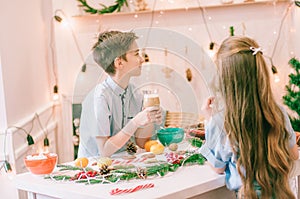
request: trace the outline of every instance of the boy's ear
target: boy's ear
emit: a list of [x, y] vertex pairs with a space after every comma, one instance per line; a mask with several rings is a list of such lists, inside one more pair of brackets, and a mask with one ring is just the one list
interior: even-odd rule
[[122, 60], [120, 57], [116, 57], [118, 58], [115, 58], [114, 63], [115, 67], [119, 69], [122, 69], [123, 65]]

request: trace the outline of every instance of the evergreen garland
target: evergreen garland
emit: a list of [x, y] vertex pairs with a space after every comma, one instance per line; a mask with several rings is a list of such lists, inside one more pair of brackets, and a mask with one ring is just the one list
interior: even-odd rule
[[128, 4], [127, 0], [116, 0], [114, 5], [108, 6], [107, 6], [103, 4], [99, 4], [103, 7], [102, 9], [98, 9], [94, 8], [88, 4], [87, 0], [77, 0], [80, 4], [78, 6], [83, 8], [85, 12], [92, 14], [100, 14], [111, 13], [116, 12], [114, 11], [120, 12], [121, 9], [125, 4], [128, 8]]
[[295, 117], [290, 116], [291, 123], [294, 130], [300, 132], [300, 62], [296, 58], [292, 58], [289, 62], [290, 66], [295, 70], [295, 73], [291, 73], [289, 76], [290, 79], [288, 85], [285, 86], [287, 93], [283, 98], [284, 104], [286, 105], [293, 111], [298, 115]]
[[[93, 184], [97, 184], [102, 183], [100, 184], [114, 183], [120, 180], [127, 181], [133, 179], [140, 179], [139, 174], [136, 169], [130, 167], [126, 169], [112, 169], [108, 174], [103, 175], [99, 172], [95, 171], [92, 169], [84, 171], [81, 170], [80, 172], [75, 174], [75, 176], [71, 176], [58, 174], [45, 177], [45, 179], [50, 179], [58, 181], [73, 181], [76, 183]], [[163, 161], [158, 164], [150, 166], [143, 168], [148, 176], [164, 176], [170, 172], [175, 172], [178, 168], [182, 166], [195, 165], [204, 165], [205, 159], [201, 154], [195, 153], [189, 153], [186, 158], [182, 159], [177, 163], [170, 163]], [[78, 170], [78, 167], [73, 166], [69, 165], [57, 165], [60, 171], [70, 170], [71, 171]]]

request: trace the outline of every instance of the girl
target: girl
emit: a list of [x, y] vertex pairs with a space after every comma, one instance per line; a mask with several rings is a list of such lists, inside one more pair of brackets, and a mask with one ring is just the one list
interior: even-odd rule
[[[223, 111], [212, 116], [206, 127], [206, 142], [200, 150], [217, 173], [221, 173], [225, 172], [226, 178], [226, 184], [228, 189], [236, 191], [238, 198], [270, 198], [291, 199], [295, 197], [291, 190], [289, 183], [289, 179], [294, 160], [298, 159], [299, 156], [296, 143], [295, 134], [291, 126], [287, 113], [276, 103], [271, 90], [269, 72], [258, 44], [253, 40], [247, 37], [233, 36], [223, 41], [217, 54], [218, 80], [218, 86], [221, 98], [224, 105]], [[205, 108], [206, 113], [212, 113], [212, 104], [215, 98], [208, 98]]]

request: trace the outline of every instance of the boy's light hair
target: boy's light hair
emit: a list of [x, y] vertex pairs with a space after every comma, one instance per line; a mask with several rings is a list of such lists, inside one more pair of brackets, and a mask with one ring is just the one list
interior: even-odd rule
[[130, 48], [132, 44], [138, 37], [132, 32], [111, 31], [107, 31], [102, 33], [98, 36], [98, 41], [94, 44], [93, 49], [93, 57], [95, 62], [100, 66], [109, 74], [115, 74], [115, 69], [114, 62], [115, 58], [120, 57], [125, 60], [126, 60], [126, 53]]

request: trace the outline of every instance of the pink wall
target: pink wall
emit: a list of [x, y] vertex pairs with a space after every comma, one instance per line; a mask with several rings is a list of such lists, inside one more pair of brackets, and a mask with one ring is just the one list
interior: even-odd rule
[[[64, 0], [57, 0], [47, 1], [35, 0], [29, 2], [12, 0], [0, 3], [0, 23], [1, 27], [0, 36], [0, 44], [1, 66], [3, 81], [4, 97], [1, 96], [2, 107], [5, 102], [6, 114], [2, 114], [6, 119], [1, 118], [1, 132], [9, 125], [13, 125], [30, 116], [42, 107], [51, 102], [51, 94], [54, 81], [53, 76], [50, 46], [50, 23], [55, 10], [62, 9], [68, 17], [73, 26], [75, 35], [78, 40], [78, 44], [85, 59], [89, 53], [96, 35], [100, 31], [110, 29], [117, 29], [126, 30], [150, 25], [151, 13], [138, 14], [137, 18], [132, 14], [125, 14], [87, 17], [73, 17], [83, 12], [78, 9], [76, 1]], [[237, 34], [246, 34], [256, 39], [265, 50], [264, 54], [271, 55], [278, 33], [274, 34], [278, 29], [287, 3], [281, 3], [273, 4], [272, 2], [267, 5], [262, 4], [216, 7], [209, 7], [205, 8], [205, 14], [212, 37], [215, 42], [220, 43], [224, 37], [228, 35], [229, 26], [234, 26]], [[58, 70], [59, 91], [71, 102], [76, 80], [83, 62], [74, 42], [71, 30], [55, 24], [55, 36]], [[284, 86], [287, 82], [290, 71], [287, 64], [290, 57], [295, 56], [299, 58], [300, 50], [300, 40], [299, 36], [300, 26], [300, 8], [293, 7], [291, 12], [283, 23], [283, 29], [273, 61], [277, 67], [282, 81], [273, 87], [279, 101], [284, 93]], [[210, 40], [207, 34], [199, 9], [194, 9], [171, 11], [167, 11], [168, 6], [164, 4], [158, 9], [164, 12], [155, 12], [153, 27], [162, 27], [171, 29], [194, 39], [203, 49], [207, 49]], [[63, 118], [64, 126], [59, 132], [59, 136], [70, 134], [71, 118]], [[13, 186], [7, 187], [0, 185], [2, 195], [6, 198], [14, 198], [15, 194], [11, 195]], [[184, 0], [180, 0], [181, 5], [186, 5]], [[173, 8], [177, 8], [175, 4], [172, 4]], [[0, 139], [2, 147], [2, 133]], [[67, 152], [64, 156], [71, 156]]]
[[[49, 66], [49, 24], [51, 20], [52, 10], [52, 5], [51, 1], [34, 0], [29, 2], [23, 1], [12, 0], [10, 1], [1, 1], [0, 6], [0, 23], [1, 27], [0, 36], [0, 53], [1, 61], [0, 68], [1, 72], [0, 93], [1, 97], [0, 104], [1, 109], [0, 138], [0, 159], [3, 160], [3, 149], [4, 131], [9, 126], [15, 125], [25, 118], [32, 117], [37, 110], [43, 107], [51, 102], [50, 95], [52, 91], [50, 89], [52, 84], [51, 73]], [[5, 175], [5, 170], [1, 169], [0, 190], [2, 198], [18, 198], [13, 181], [14, 174]], [[10, 150], [5, 151], [11, 156], [14, 152]], [[10, 140], [7, 139], [6, 146], [10, 145]], [[14, 161], [9, 159], [11, 163]]]
[[[112, 29], [127, 30], [137, 29], [151, 26], [152, 27], [163, 28], [177, 32], [192, 40], [207, 52], [210, 41], [211, 42], [201, 13], [201, 9], [196, 7], [188, 7], [192, 4], [185, 4], [183, 0], [175, 1], [159, 0], [160, 4], [155, 8], [156, 12], [144, 12], [130, 13], [126, 12], [114, 14], [100, 15], [89, 15], [81, 11], [78, 7], [76, 1], [67, 1], [53, 0], [53, 11], [60, 10], [57, 14], [64, 17], [69, 23], [69, 27], [59, 23], [55, 23], [55, 34], [59, 82], [60, 92], [62, 93], [64, 102], [63, 113], [64, 124], [63, 128], [65, 132], [72, 132], [72, 113], [70, 109], [74, 99], [74, 92], [76, 85], [80, 84], [84, 88], [82, 93], [76, 90], [76, 100], [82, 100], [87, 91], [85, 88], [93, 84], [87, 80], [99, 80], [104, 77], [95, 77], [95, 73], [89, 71], [84, 74], [80, 72], [83, 64], [90, 53], [90, 49], [96, 40], [96, 35], [101, 31]], [[260, 1], [255, 3], [214, 6], [209, 6], [202, 9], [213, 41], [220, 44], [224, 38], [229, 35], [229, 27], [234, 25], [235, 34], [243, 34], [256, 39], [264, 50], [264, 55], [271, 56], [279, 33], [279, 28], [285, 12], [290, 2], [288, 1], [270, 1], [264, 2]], [[299, 45], [300, 40], [296, 35], [300, 30], [299, 23], [295, 23], [299, 18], [300, 8], [292, 6], [283, 22], [281, 36], [278, 41], [276, 50], [273, 58], [273, 62], [277, 67], [281, 81], [278, 83], [271, 82], [277, 101], [281, 103], [282, 96], [285, 92], [284, 88], [288, 80], [288, 75], [290, 71], [288, 64], [289, 59], [294, 56], [299, 56], [300, 52]], [[192, 84], [194, 90], [205, 90], [206, 85], [196, 83]], [[173, 67], [177, 64], [170, 57], [168, 67]], [[207, 91], [199, 98], [198, 105], [202, 102], [203, 98], [209, 94]], [[163, 65], [166, 61], [162, 58], [156, 62]], [[207, 67], [205, 73], [209, 77], [210, 67]], [[71, 140], [71, 135], [64, 137], [64, 140]], [[188, 2], [194, 2], [193, 6], [198, 5], [196, 0], [191, 0]], [[173, 45], [181, 43], [175, 39]], [[183, 90], [184, 88], [180, 86], [176, 89]], [[183, 71], [177, 73], [185, 76]], [[211, 67], [211, 74], [213, 74], [213, 67]], [[168, 9], [169, 4], [173, 9]], [[198, 65], [194, 67], [204, 67]], [[243, 2], [239, 0], [234, 2]], [[97, 67], [93, 64], [90, 65]]]
[[[101, 16], [87, 16], [89, 15], [77, 16], [81, 13], [76, 5], [58, 3], [53, 7], [64, 10], [78, 41], [81, 53], [85, 59], [88, 55], [98, 32], [111, 29], [130, 30], [149, 26], [161, 28], [166, 28], [184, 35], [189, 38], [202, 47], [206, 51], [210, 42], [210, 40], [199, 8], [178, 9], [170, 10], [166, 9], [169, 1], [164, 1], [165, 5], [158, 5], [157, 10], [153, 15], [153, 21], [151, 22], [152, 12], [140, 13], [128, 13], [112, 14]], [[246, 4], [208, 7], [204, 8], [204, 16], [213, 41], [220, 44], [223, 39], [229, 35], [229, 27], [234, 25], [235, 34], [244, 34], [257, 40], [261, 45], [264, 50], [264, 55], [271, 56], [278, 34], [279, 27], [284, 13], [288, 6], [289, 2], [282, 2], [274, 3], [270, 1], [266, 3]], [[80, 69], [84, 61], [80, 56], [71, 34], [70, 28], [61, 26], [61, 24], [56, 24], [56, 38], [60, 81], [62, 92], [67, 96], [73, 96], [77, 76], [80, 74]], [[289, 71], [287, 62], [293, 56], [299, 54], [299, 48], [293, 43], [298, 42], [296, 38], [298, 28], [295, 22], [299, 13], [299, 8], [293, 6], [284, 21], [275, 53], [274, 54], [273, 62], [278, 68], [279, 74], [281, 81], [277, 84], [272, 83], [276, 97], [280, 103], [281, 97], [284, 93], [284, 85], [287, 83]], [[169, 4], [174, 8], [176, 3]], [[185, 5], [180, 0], [181, 6]], [[295, 28], [295, 32], [290, 31]], [[161, 59], [161, 64], [165, 61]]]
[[2, 27], [0, 33], [0, 49], [2, 65], [3, 80], [7, 114], [7, 120], [8, 126], [14, 124], [23, 118], [27, 116], [42, 106], [50, 101], [50, 90], [51, 80], [49, 76], [50, 73], [48, 56], [49, 50], [49, 24], [51, 17], [51, 2], [47, 1], [34, 0], [30, 3], [22, 1], [13, 0], [5, 3], [1, 3], [1, 12], [0, 23]]

